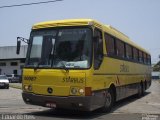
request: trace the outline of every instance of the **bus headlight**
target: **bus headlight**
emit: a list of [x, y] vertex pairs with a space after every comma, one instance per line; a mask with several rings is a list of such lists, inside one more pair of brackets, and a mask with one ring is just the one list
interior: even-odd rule
[[28, 88], [29, 91], [32, 91], [32, 85], [29, 85]]
[[84, 89], [79, 89], [79, 92], [82, 96], [84, 93]]
[[85, 91], [83, 88], [77, 87], [71, 87], [70, 90], [70, 94], [73, 95], [84, 95]]
[[32, 85], [24, 85], [24, 90], [27, 91], [32, 91]]
[[78, 91], [77, 88], [73, 88], [75, 87], [71, 88], [71, 94], [76, 95]]
[[24, 90], [28, 90], [28, 85], [24, 85]]

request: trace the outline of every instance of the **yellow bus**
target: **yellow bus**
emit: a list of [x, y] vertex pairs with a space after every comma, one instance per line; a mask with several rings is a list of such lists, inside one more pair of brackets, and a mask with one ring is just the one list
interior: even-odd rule
[[[43, 22], [33, 25], [28, 43], [28, 51], [26, 57], [26, 61], [22, 76], [22, 85], [23, 91], [22, 96], [25, 103], [53, 108], [59, 108], [86, 111], [92, 111], [99, 108], [104, 111], [110, 111], [114, 103], [114, 102], [135, 94], [139, 97], [143, 95], [145, 90], [148, 89], [151, 84], [151, 56], [147, 51], [134, 43], [125, 35], [111, 26], [102, 24], [92, 19], [70, 19], [68, 20], [63, 20]], [[24, 38], [21, 39], [17, 38], [17, 53], [19, 53], [20, 40], [26, 41]]]

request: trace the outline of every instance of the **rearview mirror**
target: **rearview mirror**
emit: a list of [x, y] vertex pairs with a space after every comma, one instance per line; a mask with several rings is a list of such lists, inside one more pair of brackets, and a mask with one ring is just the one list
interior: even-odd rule
[[29, 44], [29, 39], [28, 39], [21, 37], [17, 37], [17, 48], [16, 53], [19, 54], [20, 53], [21, 41], [25, 42], [25, 43]]
[[22, 41], [18, 40], [20, 38], [17, 37], [17, 45], [16, 54], [19, 54], [20, 52], [21, 42]]

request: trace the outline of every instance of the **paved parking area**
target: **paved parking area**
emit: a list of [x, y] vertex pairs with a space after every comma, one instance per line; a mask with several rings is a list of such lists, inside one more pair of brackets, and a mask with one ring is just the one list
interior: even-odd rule
[[156, 114], [160, 114], [160, 85], [159, 81], [152, 81], [152, 84], [150, 88], [146, 91], [144, 96], [141, 98], [140, 99], [134, 98], [134, 96], [127, 99], [123, 100], [119, 102], [118, 101], [118, 105], [114, 107], [118, 107], [117, 108], [114, 112], [119, 113], [141, 113]]
[[[19, 114], [25, 116], [23, 115], [28, 115], [38, 120], [41, 119], [45, 120], [52, 119], [58, 120], [69, 119], [100, 119], [104, 120], [108, 119], [115, 120], [142, 120], [149, 120], [153, 119], [156, 120], [160, 120], [160, 83], [157, 81], [153, 81], [151, 86], [149, 90], [147, 90], [145, 94], [142, 98], [138, 99], [133, 96], [126, 99], [120, 101], [115, 104], [111, 113], [101, 113], [100, 111], [96, 111], [89, 113], [84, 112], [68, 111], [69, 110], [56, 111], [53, 109], [46, 108], [38, 106], [28, 105], [23, 102], [21, 95], [21, 89], [10, 88], [9, 90], [7, 89], [0, 89], [0, 115], [1, 113], [0, 119], [2, 119], [2, 115], [15, 115]], [[21, 86], [22, 85], [18, 83], [13, 84], [16, 85], [16, 84]]]

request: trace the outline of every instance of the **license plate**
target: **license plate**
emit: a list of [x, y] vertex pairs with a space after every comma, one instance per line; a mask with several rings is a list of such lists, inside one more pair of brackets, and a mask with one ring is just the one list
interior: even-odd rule
[[52, 108], [56, 108], [56, 104], [54, 103], [46, 103], [46, 107]]

